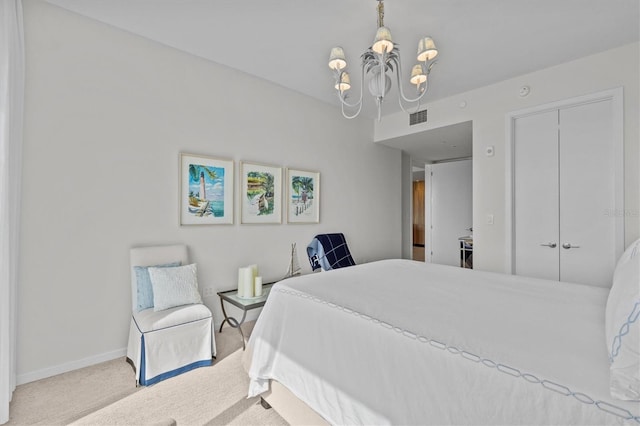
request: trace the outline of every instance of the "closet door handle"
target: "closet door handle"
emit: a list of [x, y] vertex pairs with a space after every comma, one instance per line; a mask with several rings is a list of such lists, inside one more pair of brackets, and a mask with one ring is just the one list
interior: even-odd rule
[[562, 246], [564, 249], [579, 248], [581, 246], [573, 245], [570, 243], [563, 243]]
[[557, 247], [557, 244], [555, 243], [550, 242], [545, 244], [540, 244], [540, 246], [544, 246], [548, 247], [553, 248]]

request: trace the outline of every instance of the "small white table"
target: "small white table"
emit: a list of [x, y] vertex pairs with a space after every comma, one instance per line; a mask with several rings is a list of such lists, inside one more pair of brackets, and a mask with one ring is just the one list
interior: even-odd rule
[[[242, 338], [243, 346], [243, 350], [245, 350], [245, 341], [241, 326], [245, 322], [247, 311], [261, 307], [265, 304], [271, 289], [274, 283], [268, 283], [263, 285], [263, 293], [261, 296], [252, 298], [242, 298], [238, 296], [238, 290], [233, 290], [225, 291], [217, 293], [220, 298], [221, 305], [224, 316], [219, 332], [221, 332], [225, 323], [228, 323], [232, 327], [238, 329]], [[239, 322], [236, 318], [228, 316], [225, 309], [225, 301], [242, 310], [244, 312]]]

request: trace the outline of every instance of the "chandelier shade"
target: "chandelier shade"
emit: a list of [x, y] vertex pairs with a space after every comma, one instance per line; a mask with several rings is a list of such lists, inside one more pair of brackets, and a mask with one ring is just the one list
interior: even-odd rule
[[428, 61], [433, 59], [438, 55], [438, 51], [432, 38], [426, 37], [419, 41], [418, 48], [417, 61]]
[[403, 103], [415, 105], [415, 113], [420, 107], [420, 101], [428, 90], [429, 75], [438, 53], [434, 40], [430, 37], [423, 37], [419, 40], [416, 58], [418, 63], [412, 67], [409, 82], [415, 86], [416, 94], [414, 98], [410, 98], [405, 95], [400, 78], [402, 73], [399, 49], [393, 41], [390, 29], [384, 25], [384, 0], [378, 0], [378, 25], [373, 43], [362, 55], [360, 89], [360, 95], [358, 101], [350, 103], [348, 97], [348, 92], [351, 88], [351, 82], [347, 69], [347, 62], [344, 50], [339, 45], [331, 49], [328, 65], [333, 70], [335, 79], [335, 88], [340, 99], [343, 117], [351, 119], [358, 116], [362, 109], [363, 98], [364, 80], [368, 80], [368, 88], [376, 103], [379, 121], [381, 117], [382, 104], [392, 85], [392, 80], [390, 74], [395, 73], [399, 94], [398, 98], [401, 109], [405, 112], [409, 112]]
[[390, 30], [386, 27], [379, 27], [377, 30], [373, 45], [371, 47], [373, 51], [379, 54], [390, 52], [393, 50], [394, 44], [393, 44]]
[[416, 64], [412, 69], [410, 81], [413, 84], [418, 86], [423, 83], [427, 81], [427, 76], [424, 72], [422, 65], [418, 64]]
[[347, 66], [346, 61], [343, 49], [340, 46], [332, 48], [330, 55], [329, 64], [329, 68], [336, 70], [341, 70]]
[[342, 72], [341, 74], [340, 81], [336, 84], [335, 88], [341, 93], [345, 91], [350, 89], [350, 87], [351, 87], [349, 74], [346, 72]]

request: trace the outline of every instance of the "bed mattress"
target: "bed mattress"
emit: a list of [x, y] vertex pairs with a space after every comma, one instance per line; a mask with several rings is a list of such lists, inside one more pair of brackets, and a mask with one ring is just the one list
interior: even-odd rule
[[285, 280], [274, 286], [249, 341], [250, 380], [249, 397], [267, 391], [269, 380], [277, 380], [332, 424], [640, 424], [640, 403], [613, 400], [609, 393], [609, 367], [604, 332], [604, 318], [608, 289], [471, 270], [404, 260], [386, 260]]

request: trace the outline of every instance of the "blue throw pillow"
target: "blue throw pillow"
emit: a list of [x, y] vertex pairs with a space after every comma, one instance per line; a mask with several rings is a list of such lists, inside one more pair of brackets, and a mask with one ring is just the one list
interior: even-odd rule
[[153, 290], [150, 276], [148, 270], [151, 267], [158, 267], [162, 268], [167, 267], [176, 267], [181, 266], [181, 261], [158, 265], [142, 266], [133, 266], [136, 279], [137, 291], [137, 304], [136, 309], [138, 312], [146, 309], [153, 308], [154, 304]]

